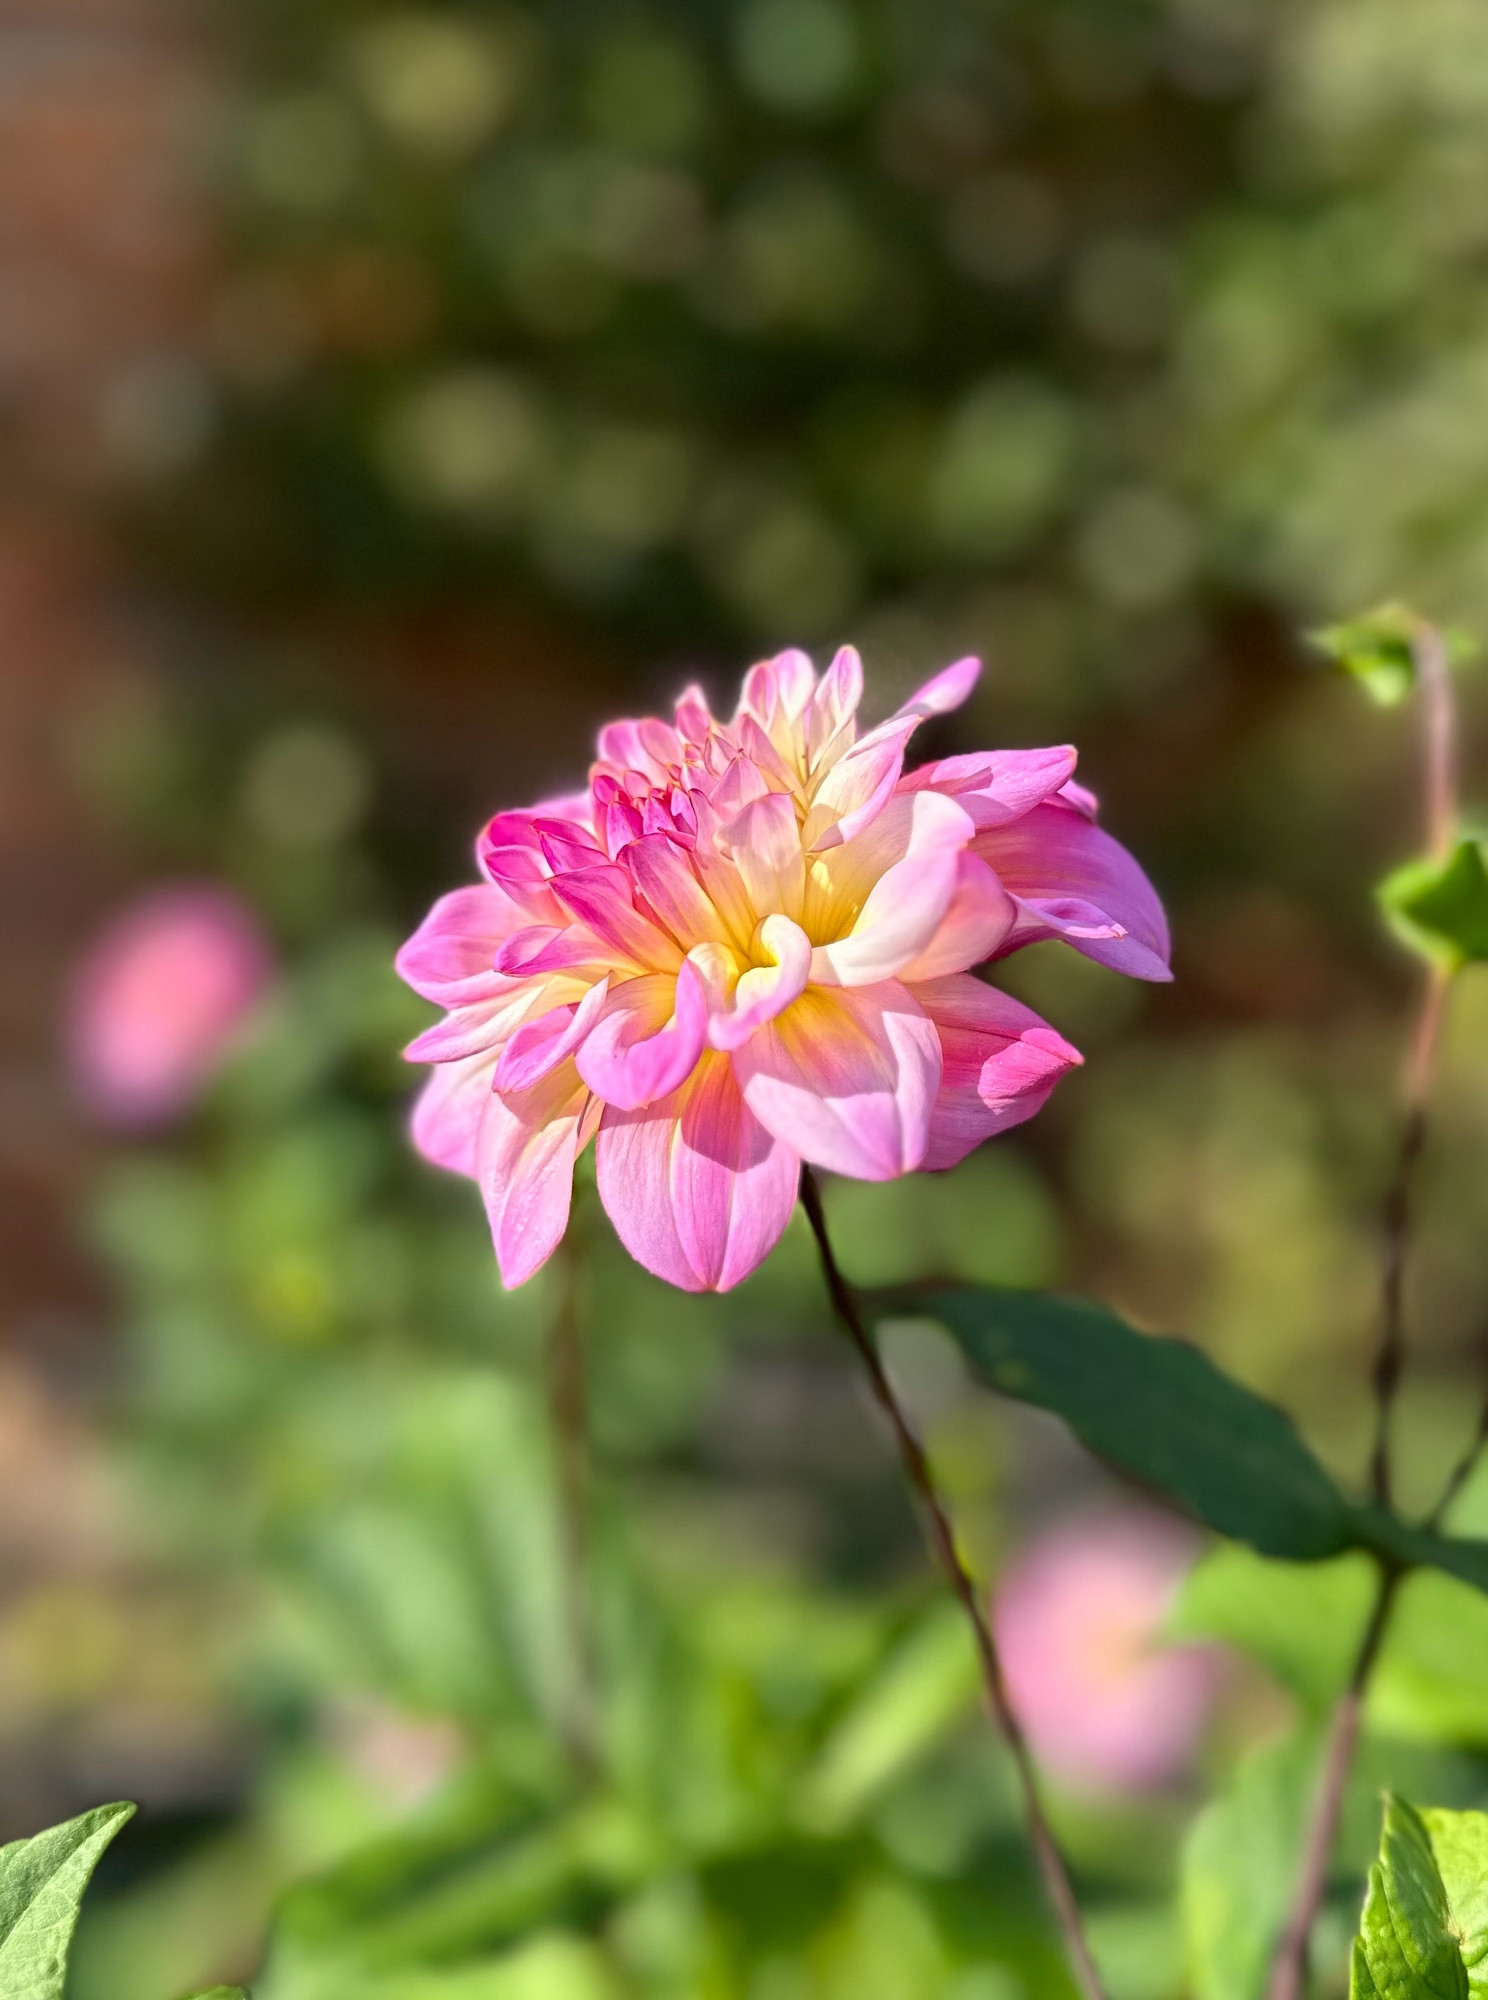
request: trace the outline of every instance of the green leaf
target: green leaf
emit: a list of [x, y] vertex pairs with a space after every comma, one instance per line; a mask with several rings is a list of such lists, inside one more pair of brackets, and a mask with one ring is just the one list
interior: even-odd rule
[[1128, 1475], [1175, 1501], [1209, 1526], [1266, 1554], [1293, 1560], [1314, 1560], [1339, 1554], [1358, 1538], [1352, 1510], [1284, 1412], [1230, 1379], [1196, 1348], [1178, 1340], [1140, 1334], [1107, 1308], [1085, 1301], [1024, 1292], [971, 1289], [918, 1293], [917, 1304], [949, 1329], [975, 1372], [995, 1389], [1058, 1414], [1089, 1449]]
[[[1309, 641], [1361, 682], [1372, 698], [1383, 707], [1398, 704], [1415, 684], [1414, 645], [1427, 621], [1407, 604], [1392, 600], [1359, 617], [1309, 632]], [[1441, 633], [1452, 664], [1465, 664], [1474, 658], [1480, 648], [1472, 634], [1453, 628]]]
[[[1173, 1640], [1217, 1640], [1257, 1660], [1315, 1713], [1329, 1709], [1346, 1685], [1377, 1588], [1375, 1568], [1361, 1551], [1326, 1562], [1301, 1564], [1270, 1561], [1244, 1545], [1218, 1544], [1189, 1572], [1163, 1630]], [[1459, 1587], [1443, 1582], [1449, 1592]]]
[[219, 1985], [202, 1989], [191, 1995], [186, 1996], [186, 2000], [248, 2000], [247, 1989], [240, 1986]]
[[1488, 1994], [1488, 1813], [1428, 1809], [1419, 1814], [1429, 1836], [1451, 1912], [1453, 1933], [1468, 1975], [1468, 1991], [1474, 2000]]
[[1467, 963], [1488, 960], [1488, 870], [1480, 841], [1464, 837], [1445, 861], [1421, 859], [1397, 869], [1378, 887], [1378, 898], [1396, 932], [1414, 949], [1454, 970]]
[[1452, 1908], [1428, 1828], [1419, 1814], [1401, 1799], [1389, 1798], [1386, 1805], [1379, 1857], [1371, 1868], [1360, 1932], [1352, 1954], [1350, 2000], [1469, 2000], [1468, 1974], [1456, 1935]]
[[136, 1809], [130, 1803], [104, 1805], [38, 1835], [0, 1847], [0, 1993], [8, 2000], [63, 2000], [67, 1958], [83, 1893], [101, 1853]]

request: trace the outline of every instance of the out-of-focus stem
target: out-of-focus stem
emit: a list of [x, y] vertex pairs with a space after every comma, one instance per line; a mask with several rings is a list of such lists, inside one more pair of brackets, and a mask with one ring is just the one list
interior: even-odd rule
[[831, 1246], [817, 1182], [809, 1166], [802, 1171], [801, 1201], [818, 1245], [827, 1287], [837, 1314], [866, 1369], [872, 1391], [892, 1428], [906, 1474], [921, 1506], [935, 1554], [972, 1627], [980, 1663], [986, 1703], [1011, 1752], [1023, 1797], [1031, 1843], [1083, 2000], [1105, 2000], [1104, 1990], [1087, 1942], [1069, 1874], [1043, 1807], [1031, 1755], [1007, 1690], [990, 1622], [975, 1583], [960, 1556], [950, 1518], [935, 1486], [925, 1452], [889, 1378]]
[[[1380, 1334], [1371, 1373], [1376, 1418], [1369, 1479], [1375, 1500], [1389, 1506], [1392, 1492], [1390, 1428], [1404, 1361], [1404, 1286], [1413, 1222], [1411, 1200], [1414, 1171], [1425, 1144], [1430, 1099], [1452, 971], [1435, 960], [1428, 969], [1411, 1034], [1404, 1086], [1403, 1120], [1392, 1176], [1382, 1204]], [[1382, 1567], [1374, 1604], [1347, 1688], [1334, 1711], [1312, 1811], [1304, 1839], [1301, 1870], [1291, 1911], [1274, 1959], [1266, 2000], [1300, 2000], [1305, 1985], [1308, 1941], [1323, 1898], [1368, 1681], [1386, 1631], [1401, 1572]], [[1446, 642], [1437, 627], [1422, 623], [1412, 639], [1421, 713], [1422, 785], [1427, 846], [1433, 860], [1446, 860], [1457, 837], [1457, 715]], [[1433, 1521], [1456, 1491], [1450, 1481]]]
[[1300, 1869], [1292, 1908], [1276, 1952], [1265, 2000], [1302, 2000], [1305, 1986], [1309, 1938], [1327, 1887], [1328, 1871], [1357, 1740], [1365, 1691], [1386, 1630], [1401, 1572], [1392, 1568], [1381, 1571], [1370, 1618], [1356, 1656], [1348, 1685], [1333, 1712], [1310, 1817], [1304, 1837]]
[[582, 1242], [577, 1226], [573, 1224], [553, 1257], [556, 1296], [545, 1343], [549, 1415], [555, 1463], [564, 1623], [566, 1628], [569, 1672], [562, 1726], [569, 1753], [577, 1767], [589, 1772], [596, 1765], [595, 1678], [588, 1587], [589, 1456], [586, 1371], [582, 1313]]

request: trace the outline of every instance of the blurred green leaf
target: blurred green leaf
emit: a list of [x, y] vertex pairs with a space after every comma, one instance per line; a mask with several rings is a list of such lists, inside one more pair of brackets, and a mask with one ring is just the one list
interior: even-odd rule
[[1286, 1912], [1305, 1813], [1316, 1779], [1316, 1741], [1309, 1731], [1253, 1754], [1242, 1763], [1228, 1787], [1197, 1816], [1185, 1844], [1181, 1877], [1181, 1906], [1193, 2000], [1260, 2000], [1274, 1944]]
[[0, 1849], [0, 1992], [9, 2000], [63, 2000], [67, 1957], [84, 1891], [102, 1852], [135, 1810], [133, 1804], [117, 1803], [100, 1807], [28, 1839], [14, 1841]]
[[924, 1292], [916, 1303], [949, 1328], [976, 1374], [1001, 1393], [1052, 1411], [1063, 1418], [1087, 1447], [1122, 1471], [1176, 1502], [1216, 1530], [1270, 1555], [1311, 1561], [1340, 1553], [1357, 1537], [1351, 1509], [1284, 1412], [1227, 1377], [1199, 1350], [1180, 1341], [1141, 1334], [1108, 1309], [1085, 1301], [1030, 1293], [982, 1289]]
[[1268, 1560], [1242, 1544], [1230, 1543], [1213, 1548], [1186, 1576], [1164, 1631], [1170, 1638], [1215, 1640], [1235, 1648], [1271, 1671], [1279, 1681], [1313, 1709], [1327, 1708], [1346, 1684], [1376, 1586], [1373, 1565], [1360, 1551], [1325, 1562], [1298, 1564]]
[[247, 1989], [240, 1986], [231, 1986], [219, 1984], [186, 1996], [186, 2000], [248, 2000]]
[[1454, 971], [1469, 962], [1488, 960], [1488, 873], [1480, 841], [1464, 837], [1445, 861], [1426, 859], [1413, 861], [1391, 873], [1377, 889], [1379, 900], [1397, 933], [1412, 947]]
[[[1452, 1910], [1427, 1827], [1414, 1809], [1398, 1798], [1386, 1802], [1379, 1858], [1371, 1868], [1360, 1932], [1352, 1951], [1350, 2000], [1467, 2000], [1469, 1986]], [[1480, 1875], [1488, 1874], [1488, 1842], [1479, 1838], [1473, 1860]], [[1460, 1837], [1453, 1850], [1458, 1859], [1466, 1859]]]
[[[1311, 643], [1361, 682], [1370, 696], [1382, 706], [1395, 705], [1407, 695], [1415, 682], [1414, 646], [1427, 621], [1407, 604], [1392, 600], [1357, 618], [1315, 630], [1308, 635]], [[1442, 633], [1452, 664], [1466, 664], [1479, 653], [1478, 641], [1469, 633], [1453, 628]]]

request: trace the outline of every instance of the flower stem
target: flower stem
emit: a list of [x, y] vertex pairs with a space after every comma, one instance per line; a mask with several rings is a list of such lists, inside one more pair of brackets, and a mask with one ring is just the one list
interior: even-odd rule
[[553, 1258], [557, 1295], [547, 1328], [545, 1355], [549, 1419], [555, 1463], [563, 1616], [567, 1639], [569, 1667], [561, 1724], [569, 1755], [578, 1770], [592, 1774], [597, 1764], [595, 1716], [595, 1677], [588, 1597], [588, 1557], [589, 1459], [586, 1370], [582, 1317], [582, 1243], [573, 1225]]
[[[1381, 1302], [1379, 1339], [1370, 1375], [1376, 1415], [1369, 1477], [1373, 1498], [1384, 1507], [1392, 1503], [1390, 1432], [1405, 1355], [1404, 1282], [1412, 1235], [1412, 1187], [1415, 1168], [1425, 1145], [1429, 1105], [1452, 971], [1438, 961], [1429, 966], [1411, 1035], [1404, 1090], [1403, 1119], [1392, 1176], [1381, 1206]], [[1304, 1985], [1309, 1938], [1323, 1897], [1366, 1690], [1385, 1632], [1402, 1573], [1382, 1566], [1374, 1604], [1347, 1687], [1334, 1712], [1312, 1812], [1304, 1840], [1302, 1866], [1290, 1914], [1275, 1956], [1266, 2000], [1299, 2000]], [[1438, 627], [1423, 622], [1416, 631], [1412, 647], [1421, 705], [1422, 785], [1426, 841], [1433, 860], [1446, 860], [1457, 836], [1457, 712], [1446, 643]], [[1477, 1446], [1464, 1467], [1454, 1473], [1432, 1519], [1434, 1523], [1470, 1470]]]
[[1313, 1807], [1304, 1838], [1300, 1871], [1292, 1908], [1274, 1959], [1265, 2000], [1302, 2000], [1310, 1935], [1327, 1887], [1328, 1871], [1349, 1774], [1356, 1746], [1365, 1690], [1383, 1639], [1402, 1571], [1382, 1568], [1372, 1609], [1345, 1692], [1335, 1707], [1323, 1756]]
[[819, 1248], [826, 1283], [834, 1308], [867, 1371], [872, 1392], [893, 1430], [904, 1470], [923, 1510], [934, 1552], [972, 1627], [980, 1663], [986, 1703], [1011, 1752], [1023, 1798], [1032, 1847], [1083, 2000], [1105, 2000], [1105, 1993], [1087, 1943], [1067, 1868], [1045, 1813], [1027, 1740], [1010, 1701], [990, 1622], [976, 1585], [961, 1558], [948, 1512], [936, 1489], [924, 1449], [894, 1389], [831, 1246], [818, 1185], [810, 1167], [802, 1167], [801, 1201]]

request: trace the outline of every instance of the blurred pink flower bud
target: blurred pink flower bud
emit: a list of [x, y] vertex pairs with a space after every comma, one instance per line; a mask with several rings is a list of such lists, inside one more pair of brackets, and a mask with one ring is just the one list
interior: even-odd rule
[[1133, 1792], [1158, 1788], [1180, 1776], [1194, 1755], [1223, 1673], [1222, 1656], [1212, 1648], [1163, 1645], [1159, 1630], [1196, 1549], [1183, 1528], [1156, 1515], [1131, 1512], [1062, 1524], [1038, 1538], [1010, 1566], [995, 1593], [995, 1628], [1012, 1701], [1038, 1757], [1070, 1785], [1094, 1792]]
[[67, 1020], [67, 1054], [74, 1085], [89, 1111], [103, 1123], [141, 1129], [166, 1123], [184, 1111], [217, 1068], [272, 977], [273, 957], [260, 923], [247, 903], [229, 891], [211, 885], [182, 885], [150, 891], [118, 913], [88, 947], [73, 974]]

